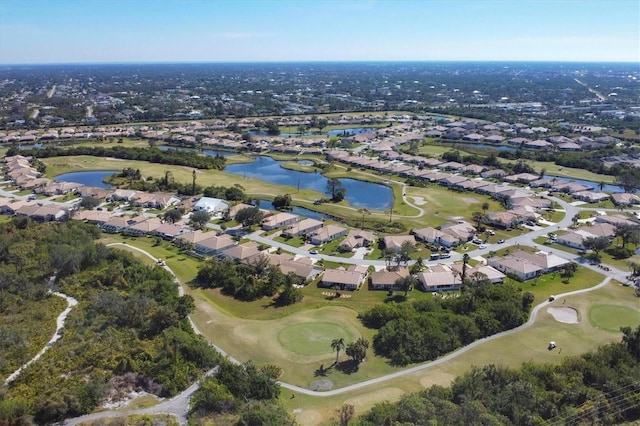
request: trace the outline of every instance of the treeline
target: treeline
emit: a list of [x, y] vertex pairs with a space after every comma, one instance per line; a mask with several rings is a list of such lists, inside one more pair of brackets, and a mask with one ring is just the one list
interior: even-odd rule
[[[188, 386], [205, 371], [218, 364], [220, 357], [208, 343], [191, 330], [186, 316], [196, 308], [191, 296], [180, 296], [172, 276], [162, 268], [144, 265], [127, 252], [110, 248], [94, 241], [100, 234], [96, 227], [75, 221], [63, 223], [35, 224], [24, 217], [0, 226], [0, 304], [7, 299], [18, 306], [29, 306], [21, 302], [42, 299], [48, 289], [49, 277], [56, 275], [54, 288], [77, 299], [79, 303], [72, 309], [61, 332], [62, 337], [39, 359], [22, 372], [0, 395], [0, 419], [9, 419], [9, 424], [34, 422], [38, 424], [51, 423], [93, 411], [105, 395], [116, 389], [123, 377], [132, 377], [146, 391], [163, 396], [173, 395]], [[11, 313], [0, 312], [4, 332], [11, 332]], [[15, 367], [16, 360], [4, 359]], [[9, 370], [3, 369], [5, 378]]]
[[373, 347], [376, 353], [389, 359], [392, 364], [402, 366], [434, 359], [481, 338], [520, 326], [526, 321], [534, 296], [512, 285], [504, 284], [499, 285], [479, 284], [472, 286], [465, 286], [463, 292], [457, 297], [440, 298], [416, 301], [406, 304], [379, 304], [359, 316], [364, 326], [378, 330], [373, 340]]
[[406, 395], [397, 403], [382, 402], [375, 405], [370, 412], [357, 419], [354, 424], [364, 426], [400, 424], [405, 425], [428, 425], [432, 424], [453, 425], [534, 425], [635, 424], [640, 418], [640, 326], [634, 330], [624, 327], [622, 342], [599, 347], [595, 352], [576, 357], [568, 357], [558, 365], [526, 363], [518, 370], [494, 365], [474, 367], [470, 371], [454, 380], [450, 388], [435, 386], [420, 392]]
[[255, 366], [250, 362], [242, 365], [235, 365], [226, 360], [221, 363], [216, 374], [201, 381], [199, 389], [195, 391], [190, 401], [191, 409], [191, 421], [201, 425], [204, 418], [217, 417], [228, 419], [223, 424], [250, 425], [273, 425], [284, 426], [297, 424], [277, 401], [280, 391], [280, 387], [275, 380], [282, 373], [278, 367], [270, 365], [259, 368]]
[[177, 165], [190, 167], [198, 169], [211, 169], [222, 170], [227, 162], [223, 156], [210, 156], [200, 155], [195, 152], [173, 150], [163, 151], [157, 148], [126, 147], [120, 146], [111, 147], [93, 146], [60, 147], [52, 146], [45, 146], [38, 149], [18, 149], [14, 147], [10, 148], [6, 155], [9, 156], [17, 155], [32, 156], [38, 158], [45, 158], [63, 156], [71, 156], [84, 155], [100, 157], [110, 157], [127, 160], [147, 161], [153, 163]]
[[229, 259], [220, 260], [213, 258], [199, 268], [196, 278], [193, 282], [194, 286], [202, 288], [220, 288], [224, 294], [245, 301], [251, 301], [266, 297], [273, 297], [277, 295], [274, 303], [282, 305], [289, 305], [302, 300], [303, 296], [301, 291], [294, 286], [304, 284], [304, 279], [292, 273], [284, 274], [278, 266], [270, 265], [266, 256], [259, 255], [252, 264], [237, 263]]

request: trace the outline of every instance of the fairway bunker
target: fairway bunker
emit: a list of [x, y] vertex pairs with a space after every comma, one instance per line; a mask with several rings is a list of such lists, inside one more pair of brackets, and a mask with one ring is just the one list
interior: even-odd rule
[[561, 308], [548, 308], [547, 312], [553, 316], [556, 321], [569, 324], [575, 324], [579, 323], [578, 312], [572, 308], [565, 307]]

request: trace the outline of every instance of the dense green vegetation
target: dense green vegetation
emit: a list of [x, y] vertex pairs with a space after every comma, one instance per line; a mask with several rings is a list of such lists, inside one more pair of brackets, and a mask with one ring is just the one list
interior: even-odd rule
[[303, 284], [305, 280], [292, 273], [284, 275], [278, 266], [269, 265], [267, 257], [259, 256], [256, 260], [250, 264], [237, 263], [229, 259], [220, 260], [213, 258], [201, 267], [193, 284], [201, 288], [221, 288], [223, 293], [243, 301], [251, 301], [266, 297], [272, 297], [280, 292], [276, 300], [277, 304], [288, 305], [302, 300], [302, 292], [293, 286]]
[[226, 161], [224, 157], [220, 156], [210, 156], [200, 155], [196, 152], [173, 150], [163, 151], [157, 148], [139, 147], [130, 147], [118, 146], [114, 147], [94, 146], [58, 147], [54, 146], [45, 146], [39, 149], [32, 149], [22, 150], [15, 148], [10, 148], [7, 153], [7, 156], [17, 155], [32, 156], [38, 158], [47, 158], [51, 157], [85, 155], [101, 157], [110, 157], [128, 160], [132, 160], [147, 161], [153, 163], [167, 164], [185, 166], [201, 169], [215, 169], [219, 170], [223, 169]]
[[[162, 268], [145, 266], [126, 252], [109, 248], [94, 241], [100, 234], [96, 227], [78, 222], [36, 224], [24, 218], [17, 218], [0, 226], [0, 317], [4, 337], [16, 334], [11, 328], [13, 312], [29, 306], [29, 302], [46, 303], [50, 276], [56, 275], [54, 289], [76, 298], [79, 303], [72, 309], [61, 332], [62, 337], [37, 361], [24, 370], [0, 395], [0, 419], [9, 419], [9, 425], [26, 421], [30, 415], [36, 423], [43, 424], [92, 411], [103, 396], [113, 389], [118, 377], [132, 377], [144, 389], [157, 395], [170, 396], [185, 388], [203, 372], [219, 363], [219, 356], [202, 338], [194, 334], [186, 318], [195, 307], [191, 296], [180, 296], [172, 276]], [[25, 361], [24, 357], [11, 359], [13, 352], [4, 352], [5, 363], [12, 366]], [[8, 369], [3, 368], [3, 377], [7, 377]], [[13, 309], [3, 309], [11, 304]]]
[[224, 360], [214, 376], [208, 377], [201, 382], [200, 387], [193, 395], [190, 402], [191, 406], [192, 420], [196, 421], [205, 417], [214, 417], [224, 415], [230, 415], [233, 419], [227, 424], [248, 425], [274, 425], [283, 426], [296, 424], [277, 401], [280, 391], [276, 379], [281, 372], [279, 368], [272, 366], [266, 366], [258, 368], [250, 362], [242, 365], [236, 365]]
[[455, 379], [450, 388], [435, 386], [421, 392], [406, 395], [397, 403], [382, 402], [375, 405], [371, 411], [358, 419], [355, 423], [361, 426], [390, 424], [415, 425], [528, 425], [551, 424], [563, 425], [635, 423], [640, 417], [640, 326], [634, 330], [623, 327], [623, 342], [601, 347], [593, 353], [568, 358], [558, 365], [526, 363], [519, 369], [511, 369], [494, 365], [473, 368], [467, 373]]
[[531, 293], [522, 293], [521, 289], [509, 284], [498, 285], [481, 284], [473, 286], [465, 286], [459, 297], [436, 298], [429, 300], [421, 300], [408, 304], [380, 304], [359, 316], [365, 326], [379, 330], [373, 340], [373, 347], [376, 353], [387, 358], [393, 365], [403, 365], [434, 359], [480, 338], [517, 327], [525, 322], [534, 298]]

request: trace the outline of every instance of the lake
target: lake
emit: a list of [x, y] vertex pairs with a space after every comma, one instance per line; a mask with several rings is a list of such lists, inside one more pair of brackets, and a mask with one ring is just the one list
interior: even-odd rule
[[[258, 156], [254, 162], [248, 163], [229, 165], [225, 167], [225, 171], [231, 173], [245, 177], [257, 179], [279, 185], [284, 185], [306, 189], [314, 190], [321, 193], [326, 194], [328, 179], [319, 173], [308, 173], [285, 169], [281, 167], [281, 162], [265, 156]], [[339, 179], [346, 191], [345, 198], [352, 206], [376, 210], [384, 210], [390, 208], [393, 202], [393, 191], [388, 186], [346, 178]]]
[[[318, 220], [322, 220], [327, 218], [327, 215], [302, 207], [297, 206], [293, 206], [291, 210], [288, 210], [288, 212], [301, 216]], [[270, 210], [276, 210], [271, 201], [267, 200], [257, 200], [256, 205], [260, 208]]]
[[[587, 186], [597, 191], [600, 191], [599, 183], [597, 182], [580, 179], [562, 177], [552, 176], [544, 176], [547, 178], [555, 179], [559, 182], [574, 182], [582, 185]], [[617, 185], [605, 184], [602, 190], [604, 192], [609, 192], [613, 193], [620, 192], [624, 192], [623, 188]]]
[[[376, 127], [356, 127], [358, 128], [353, 128], [337, 129], [326, 132], [326, 135], [331, 136], [352, 136], [357, 134], [373, 132], [379, 129]], [[257, 136], [266, 136], [269, 134], [263, 130], [254, 130], [247, 131], [250, 135]], [[301, 135], [300, 133], [284, 133], [284, 132], [277, 135], [273, 135], [271, 136], [292, 137], [300, 137]], [[309, 136], [318, 135], [317, 133], [305, 132], [302, 136]]]
[[54, 180], [60, 182], [70, 182], [79, 183], [90, 187], [111, 188], [112, 186], [103, 182], [103, 179], [118, 172], [119, 171], [84, 171], [82, 172], [75, 172], [62, 174], [54, 177]]
[[209, 156], [220, 156], [225, 157], [229, 156], [238, 155], [238, 152], [218, 150], [204, 149], [200, 149], [180, 147], [165, 145], [161, 145], [157, 147], [157, 148], [163, 151], [168, 151], [172, 150], [181, 151], [195, 151], [202, 154]]

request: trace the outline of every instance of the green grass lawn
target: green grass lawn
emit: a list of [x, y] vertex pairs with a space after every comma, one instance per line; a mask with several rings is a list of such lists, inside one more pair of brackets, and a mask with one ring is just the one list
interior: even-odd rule
[[589, 320], [593, 326], [605, 330], [615, 332], [619, 331], [621, 327], [631, 327], [633, 328], [640, 324], [640, 310], [636, 309], [632, 309], [626, 306], [606, 305], [605, 304], [592, 307], [589, 311]]
[[334, 322], [302, 322], [284, 328], [278, 333], [277, 337], [280, 344], [285, 348], [297, 354], [304, 355], [326, 355], [328, 352], [332, 352], [331, 343], [333, 339], [342, 339], [346, 342], [353, 342], [358, 338], [346, 328], [339, 324]]

